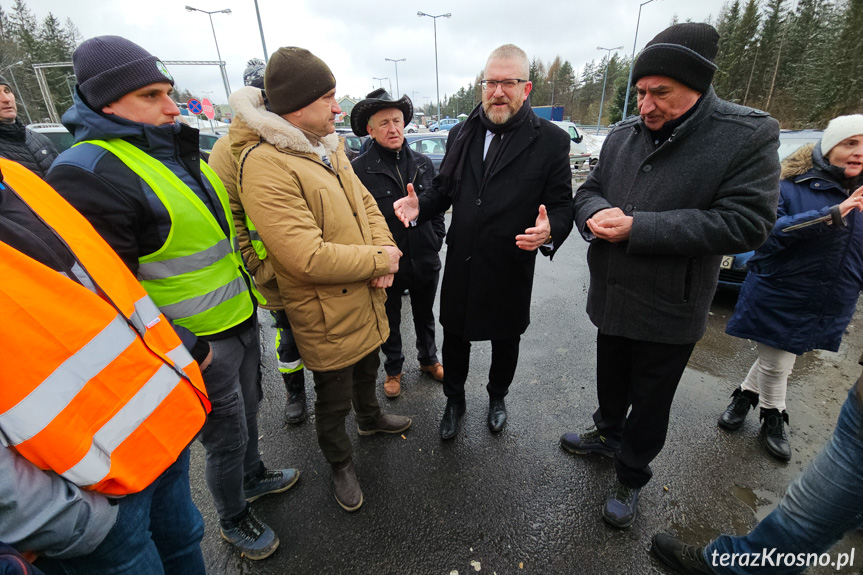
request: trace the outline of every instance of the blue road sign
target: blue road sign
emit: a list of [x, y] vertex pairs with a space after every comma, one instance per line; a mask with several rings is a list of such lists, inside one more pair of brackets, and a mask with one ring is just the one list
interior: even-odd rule
[[201, 102], [195, 99], [191, 99], [187, 102], [190, 112], [196, 115], [201, 114], [203, 110], [203, 107]]

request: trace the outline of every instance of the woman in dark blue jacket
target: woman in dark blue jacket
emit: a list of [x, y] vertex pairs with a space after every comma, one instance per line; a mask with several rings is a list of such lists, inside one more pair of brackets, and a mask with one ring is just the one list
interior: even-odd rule
[[718, 420], [719, 426], [731, 430], [740, 429], [749, 410], [761, 402], [761, 439], [769, 454], [783, 461], [789, 461], [792, 453], [783, 426], [789, 422], [785, 404], [787, 381], [797, 356], [814, 349], [837, 351], [843, 334], [854, 313], [863, 282], [863, 189], [863, 114], [832, 119], [819, 143], [799, 149], [782, 163], [778, 219], [772, 233], [749, 261], [750, 272], [742, 288], [736, 308], [727, 326], [727, 334], [756, 341], [758, 357], [743, 382], [732, 394], [732, 402]]

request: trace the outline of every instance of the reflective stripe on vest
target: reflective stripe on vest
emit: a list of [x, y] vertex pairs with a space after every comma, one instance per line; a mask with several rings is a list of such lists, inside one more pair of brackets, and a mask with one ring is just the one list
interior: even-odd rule
[[245, 224], [249, 234], [252, 246], [258, 257], [261, 261], [265, 260], [267, 256], [267, 252], [263, 242], [262, 241], [259, 233], [246, 213], [245, 218]]
[[71, 279], [0, 241], [0, 341], [4, 341], [4, 359], [0, 379], [4, 390], [0, 397], [0, 437], [12, 449], [38, 467], [55, 472], [78, 485], [107, 494], [130, 494], [146, 488], [177, 459], [203, 426], [209, 406], [199, 368], [179, 340], [173, 328], [119, 258], [83, 218], [38, 177], [11, 162], [0, 160], [7, 193], [17, 193], [69, 248], [76, 260]]
[[[102, 147], [112, 153], [148, 184], [167, 210], [171, 220], [171, 229], [165, 242], [157, 251], [139, 258], [138, 279], [165, 315], [197, 335], [208, 335], [218, 333], [244, 322], [252, 315], [254, 307], [248, 292], [252, 283], [242, 262], [234, 228], [230, 224], [228, 237], [203, 201], [177, 176], [162, 163], [123, 139], [91, 140], [84, 142]], [[202, 160], [201, 171], [215, 191], [227, 222], [232, 221], [226, 192], [219, 179]], [[251, 288], [254, 296], [263, 301], [257, 291]]]

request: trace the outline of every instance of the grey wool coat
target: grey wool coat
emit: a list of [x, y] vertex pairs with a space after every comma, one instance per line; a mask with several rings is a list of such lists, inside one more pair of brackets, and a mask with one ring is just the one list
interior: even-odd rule
[[[779, 188], [778, 123], [765, 112], [719, 100], [711, 87], [690, 117], [677, 127], [667, 141], [657, 148], [640, 117], [628, 119], [615, 127], [604, 142], [599, 162], [575, 195], [575, 224], [589, 244], [588, 257], [590, 280], [587, 309], [590, 318], [603, 334], [659, 343], [684, 344], [697, 342], [705, 332], [709, 307], [716, 288], [721, 256], [753, 250], [763, 243], [775, 222]], [[615, 244], [595, 238], [585, 223], [595, 212], [615, 206], [634, 218], [629, 240]]]

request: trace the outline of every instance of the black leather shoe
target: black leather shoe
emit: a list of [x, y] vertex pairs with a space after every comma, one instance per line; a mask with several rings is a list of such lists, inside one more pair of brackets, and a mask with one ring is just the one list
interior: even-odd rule
[[715, 573], [708, 565], [703, 555], [703, 547], [696, 547], [685, 544], [671, 536], [664, 533], [659, 533], [653, 536], [651, 550], [664, 563], [679, 573], [687, 575], [711, 575]]
[[737, 430], [742, 426], [750, 409], [754, 409], [757, 405], [759, 401], [759, 394], [738, 387], [732, 394], [732, 401], [718, 419], [718, 425], [723, 428], [729, 430]]
[[507, 414], [504, 399], [502, 398], [490, 398], [488, 414], [488, 426], [491, 431], [496, 433], [502, 430], [507, 420]]
[[788, 423], [788, 416], [786, 411], [779, 412], [777, 409], [763, 409], [762, 407], [760, 417], [762, 424], [760, 435], [761, 440], [770, 455], [781, 461], [786, 462], [791, 459], [791, 449], [785, 432], [784, 425]]
[[440, 425], [440, 433], [441, 439], [446, 440], [451, 439], [457, 435], [459, 429], [460, 421], [466, 410], [466, 404], [464, 400], [460, 401], [456, 401], [448, 400], [446, 406]]

